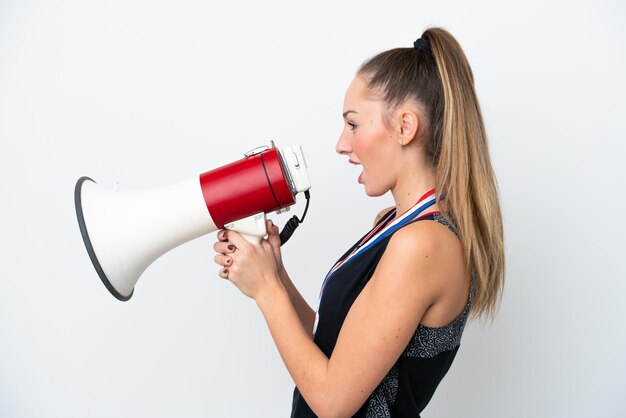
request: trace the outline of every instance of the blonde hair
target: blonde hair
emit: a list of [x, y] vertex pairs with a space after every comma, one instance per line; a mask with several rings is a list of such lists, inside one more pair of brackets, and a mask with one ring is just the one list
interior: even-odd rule
[[366, 77], [368, 90], [380, 95], [387, 109], [392, 109], [408, 100], [413, 101], [423, 112], [425, 129], [419, 135], [425, 141], [426, 157], [435, 168], [438, 204], [443, 215], [451, 214], [456, 225], [464, 248], [469, 273], [474, 275], [476, 291], [472, 306], [472, 317], [494, 318], [503, 293], [505, 265], [503, 226], [496, 181], [489, 155], [487, 138], [479, 104], [474, 87], [474, 79], [470, 66], [460, 45], [449, 32], [441, 28], [433, 27], [424, 31], [420, 38], [429, 42], [430, 49], [418, 48], [398, 48], [383, 52], [366, 61], [356, 73]]

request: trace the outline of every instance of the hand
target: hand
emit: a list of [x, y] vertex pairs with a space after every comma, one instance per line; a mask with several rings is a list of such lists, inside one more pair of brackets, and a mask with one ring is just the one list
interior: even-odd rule
[[[273, 224], [272, 220], [268, 219], [266, 221], [266, 229], [268, 233], [267, 241], [269, 242], [272, 247], [276, 263], [277, 269], [280, 272], [284, 267], [282, 259], [280, 233], [278, 226]], [[225, 255], [233, 251], [228, 250], [227, 245], [220, 245], [216, 244], [214, 247], [216, 251]], [[227, 239], [223, 236], [226, 231], [224, 230], [220, 230], [217, 235], [218, 240], [222, 242], [227, 242]], [[226, 267], [229, 266], [224, 262], [218, 262], [216, 258], [216, 262]], [[220, 260], [224, 261], [227, 259], [223, 258]]]
[[214, 250], [219, 253], [214, 258], [214, 262], [224, 267], [217, 273], [220, 277], [230, 280], [245, 295], [256, 300], [265, 292], [271, 290], [275, 285], [282, 286], [278, 274], [273, 246], [264, 238], [259, 245], [251, 244], [235, 231], [218, 231], [218, 242], [214, 244]]

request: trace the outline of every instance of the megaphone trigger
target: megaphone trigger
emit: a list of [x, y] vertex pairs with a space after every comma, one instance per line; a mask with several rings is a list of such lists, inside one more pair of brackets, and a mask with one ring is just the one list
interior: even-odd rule
[[225, 229], [231, 230], [239, 233], [249, 242], [255, 245], [260, 245], [262, 238], [267, 235], [266, 222], [266, 216], [264, 212], [260, 212], [260, 213], [235, 221], [229, 224], [225, 225]]

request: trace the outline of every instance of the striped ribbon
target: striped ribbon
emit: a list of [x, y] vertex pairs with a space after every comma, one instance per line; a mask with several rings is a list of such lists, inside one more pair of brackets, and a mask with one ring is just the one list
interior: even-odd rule
[[319, 319], [319, 309], [325, 288], [331, 276], [341, 267], [351, 261], [364, 252], [397, 230], [418, 217], [425, 210], [436, 203], [435, 190], [432, 189], [426, 193], [410, 208], [392, 222], [383, 227], [384, 223], [396, 213], [395, 209], [385, 216], [384, 220], [380, 221], [378, 225], [369, 232], [361, 241], [350, 254], [337, 262], [331, 269], [325, 278], [320, 291], [318, 308], [313, 331], [315, 333]]

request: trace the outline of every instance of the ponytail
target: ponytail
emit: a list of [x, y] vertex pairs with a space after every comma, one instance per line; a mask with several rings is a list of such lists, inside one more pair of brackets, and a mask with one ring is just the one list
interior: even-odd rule
[[429, 41], [441, 81], [444, 106], [440, 151], [436, 167], [436, 189], [445, 194], [445, 198], [438, 203], [444, 213], [452, 213], [458, 225], [470, 271], [475, 275], [477, 291], [473, 304], [474, 314], [478, 316], [483, 312], [493, 319], [496, 309], [496, 302], [502, 295], [505, 263], [504, 258], [503, 227], [496, 182], [489, 155], [486, 134], [479, 104], [474, 87], [474, 78], [468, 62], [460, 46], [450, 33], [440, 28], [430, 28], [421, 36]]

